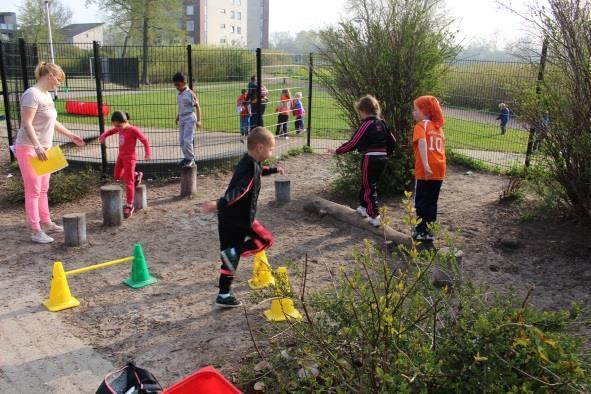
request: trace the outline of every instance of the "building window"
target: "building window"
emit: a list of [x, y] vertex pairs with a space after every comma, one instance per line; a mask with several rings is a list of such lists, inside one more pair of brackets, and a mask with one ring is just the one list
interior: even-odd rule
[[220, 39], [220, 43], [223, 44], [224, 44], [226, 43], [226, 39], [222, 39], [224, 38]]
[[226, 9], [220, 9], [220, 13], [226, 14], [224, 13], [226, 13]]
[[237, 20], [241, 20], [241, 12], [237, 12], [236, 14], [236, 18]]
[[193, 5], [190, 5], [186, 6], [186, 14], [187, 16], [191, 16], [194, 15], [194, 7]]
[[194, 22], [192, 21], [187, 21], [186, 24], [186, 30], [189, 31], [194, 31]]
[[238, 34], [241, 34], [241, 28], [239, 25], [236, 30], [237, 35]]
[[226, 24], [220, 24], [220, 28], [223, 29], [227, 28], [226, 27]]
[[188, 37], [188, 43], [190, 44], [194, 44], [195, 42], [194, 38], [195, 37], [192, 36]]
[[231, 19], [235, 19], [236, 15], [235, 17], [235, 11], [232, 10], [230, 13], [230, 17]]
[[230, 32], [233, 33], [235, 32], [235, 26], [230, 26]]

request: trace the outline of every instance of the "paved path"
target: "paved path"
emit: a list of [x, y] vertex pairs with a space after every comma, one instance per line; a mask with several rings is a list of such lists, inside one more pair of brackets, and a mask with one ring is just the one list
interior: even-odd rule
[[100, 384], [100, 380], [113, 366], [92, 349], [70, 334], [68, 329], [56, 314], [47, 311], [39, 304], [47, 295], [41, 294], [22, 278], [26, 275], [11, 275], [4, 267], [0, 270], [3, 274], [0, 283], [0, 292], [4, 301], [0, 307], [0, 392], [4, 394], [63, 393], [94, 393]]

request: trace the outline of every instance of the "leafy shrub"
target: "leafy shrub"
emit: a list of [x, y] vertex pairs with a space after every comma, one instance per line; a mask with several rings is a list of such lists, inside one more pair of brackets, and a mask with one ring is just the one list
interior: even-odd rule
[[[519, 301], [514, 294], [498, 294], [483, 286], [478, 287], [462, 279], [452, 246], [448, 252], [428, 250], [419, 252], [415, 243], [409, 249], [402, 247], [391, 256], [367, 240], [363, 248], [354, 252], [355, 267], [340, 270], [340, 276], [331, 288], [321, 290], [306, 299], [302, 288], [301, 305], [306, 322], [273, 327], [266, 333], [265, 352], [258, 346], [259, 353], [270, 365], [270, 370], [262, 376], [249, 372], [242, 377], [251, 382], [262, 379], [269, 392], [322, 392], [405, 393], [428, 392], [448, 393], [465, 392], [522, 393], [557, 392], [586, 392], [591, 389], [591, 378], [589, 360], [583, 349], [582, 339], [572, 334], [573, 325], [581, 320], [579, 308], [575, 305], [570, 309], [556, 312], [541, 311], [530, 305], [533, 288]], [[412, 230], [418, 221], [414, 214], [411, 194], [407, 193], [404, 203], [406, 214], [405, 222]], [[435, 267], [446, 274], [448, 281], [444, 287], [434, 285], [431, 274]], [[382, 217], [387, 218], [387, 211], [383, 208]]]
[[[93, 191], [100, 183], [101, 175], [97, 172], [89, 170], [90, 171], [72, 172], [60, 172], [52, 175], [50, 179], [50, 185], [48, 193], [48, 199], [50, 204], [57, 204], [71, 202], [79, 200]], [[5, 183], [5, 191], [2, 193], [1, 200], [6, 203], [14, 204], [24, 202], [24, 187], [21, 177], [16, 178], [12, 178]]]
[[[400, 192], [413, 178], [411, 131], [414, 123], [411, 112], [413, 100], [423, 94], [436, 94], [439, 90], [439, 82], [447, 63], [457, 54], [457, 48], [448, 44], [453, 41], [453, 36], [449, 30], [446, 18], [438, 12], [441, 5], [441, 0], [414, 2], [399, 0], [384, 1], [366, 0], [349, 0], [350, 17], [340, 22], [338, 26], [321, 32], [322, 49], [319, 55], [319, 71], [315, 74], [337, 103], [351, 129], [356, 129], [360, 120], [353, 106], [356, 100], [368, 93], [374, 95], [381, 103], [383, 116], [397, 140], [396, 159], [390, 162], [386, 169], [386, 177], [395, 186], [382, 189], [383, 194], [396, 191]], [[338, 173], [341, 178], [337, 185], [347, 185], [351, 179], [351, 169], [358, 165], [358, 159], [350, 155], [339, 161]]]

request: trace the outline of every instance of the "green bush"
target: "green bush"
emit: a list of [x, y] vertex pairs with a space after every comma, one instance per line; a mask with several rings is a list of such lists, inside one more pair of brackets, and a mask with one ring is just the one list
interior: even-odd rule
[[[50, 205], [77, 201], [94, 191], [101, 181], [101, 176], [99, 172], [88, 170], [90, 171], [72, 172], [59, 172], [51, 176], [48, 194], [48, 198]], [[5, 189], [0, 198], [5, 203], [14, 204], [24, 202], [24, 187], [21, 177], [16, 178], [11, 178], [5, 185]]]
[[[577, 306], [556, 312], [538, 310], [531, 305], [532, 288], [519, 300], [515, 293], [501, 294], [461, 279], [462, 271], [456, 260], [453, 246], [448, 252], [429, 250], [419, 252], [415, 243], [409, 248], [400, 248], [390, 256], [383, 249], [366, 240], [365, 246], [353, 254], [355, 265], [342, 268], [330, 287], [302, 299], [300, 307], [306, 322], [270, 327], [265, 333], [257, 352], [271, 365], [257, 375], [249, 364], [242, 377], [245, 387], [258, 380], [265, 382], [266, 392], [399, 393], [457, 393], [461, 392], [518, 393], [549, 393], [588, 392], [591, 388], [589, 357], [583, 349], [583, 339], [575, 335], [572, 329], [581, 323], [581, 311]], [[407, 193], [404, 203], [406, 215], [405, 223], [412, 229], [418, 220], [414, 214], [411, 194]], [[382, 209], [382, 217], [387, 218], [387, 211]]]
[[[439, 82], [445, 71], [444, 65], [454, 58], [458, 48], [448, 44], [454, 41], [445, 17], [439, 14], [441, 4], [440, 0], [413, 2], [401, 0], [382, 1], [368, 0], [351, 0], [349, 4], [351, 17], [340, 22], [338, 26], [321, 32], [322, 49], [319, 55], [319, 69], [315, 74], [343, 112], [349, 127], [356, 130], [359, 120], [353, 104], [363, 95], [372, 94], [380, 101], [383, 115], [397, 141], [395, 160], [388, 165], [385, 177], [393, 184], [382, 188], [382, 194], [402, 191], [413, 179], [413, 169], [411, 132], [414, 125], [411, 109], [414, 99], [425, 94], [434, 94], [440, 91]], [[339, 162], [338, 173], [340, 179], [337, 184], [347, 186], [352, 180], [351, 174], [357, 160], [353, 157], [346, 157]]]

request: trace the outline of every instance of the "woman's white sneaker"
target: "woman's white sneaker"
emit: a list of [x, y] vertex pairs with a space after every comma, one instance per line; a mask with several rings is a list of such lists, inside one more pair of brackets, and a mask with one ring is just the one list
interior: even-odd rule
[[64, 230], [63, 226], [61, 226], [53, 222], [46, 224], [42, 224], [42, 226], [45, 231], [45, 232], [52, 233], [62, 233], [65, 231]]
[[46, 233], [42, 231], [38, 231], [33, 233], [31, 238], [32, 242], [42, 244], [46, 244], [54, 242], [54, 239], [46, 234]]
[[359, 206], [356, 208], [356, 212], [363, 217], [368, 217], [367, 211], [365, 207]]

